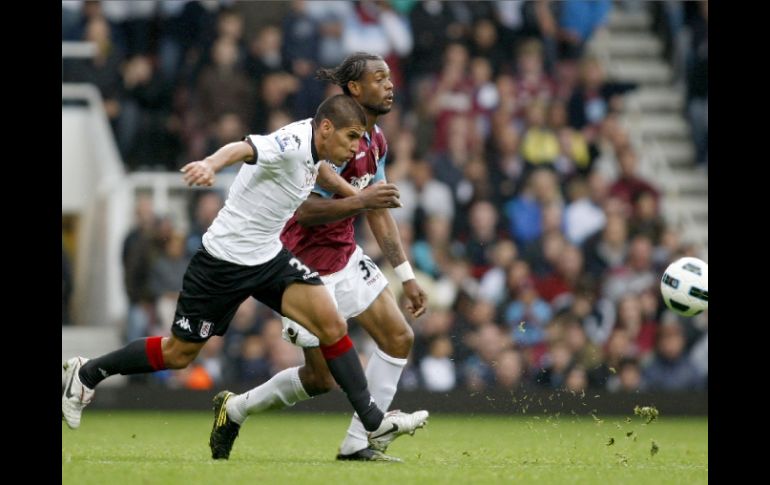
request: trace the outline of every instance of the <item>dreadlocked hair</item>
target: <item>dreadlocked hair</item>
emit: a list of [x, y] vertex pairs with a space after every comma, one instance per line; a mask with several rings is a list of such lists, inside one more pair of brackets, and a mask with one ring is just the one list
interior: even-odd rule
[[321, 80], [328, 81], [341, 87], [346, 95], [351, 94], [347, 86], [348, 82], [359, 80], [365, 71], [367, 61], [384, 61], [381, 56], [364, 52], [357, 52], [350, 55], [340, 64], [333, 68], [321, 68], [316, 71], [316, 77]]

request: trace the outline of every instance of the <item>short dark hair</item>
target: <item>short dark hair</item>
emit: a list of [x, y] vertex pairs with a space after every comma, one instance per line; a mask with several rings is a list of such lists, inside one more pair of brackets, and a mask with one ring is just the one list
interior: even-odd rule
[[328, 98], [320, 104], [314, 118], [314, 122], [318, 127], [323, 119], [329, 119], [336, 129], [339, 129], [358, 124], [363, 127], [366, 126], [366, 117], [365, 113], [355, 100], [345, 95], [339, 94]]
[[348, 82], [353, 81], [358, 81], [366, 70], [366, 65], [367, 61], [384, 61], [381, 56], [364, 52], [356, 52], [345, 58], [343, 62], [336, 67], [328, 69], [324, 68], [316, 70], [316, 75], [318, 79], [331, 82], [341, 87], [346, 95], [351, 94], [347, 86]]

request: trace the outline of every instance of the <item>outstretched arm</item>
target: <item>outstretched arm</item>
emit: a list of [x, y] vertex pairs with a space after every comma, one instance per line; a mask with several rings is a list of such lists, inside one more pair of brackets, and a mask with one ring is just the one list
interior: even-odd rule
[[213, 154], [200, 161], [190, 162], [179, 170], [184, 174], [183, 179], [190, 186], [212, 186], [215, 180], [215, 173], [227, 166], [254, 158], [256, 154], [250, 145], [243, 141], [226, 144]]
[[319, 166], [319, 170], [317, 179], [317, 183], [325, 190], [331, 193], [335, 193], [343, 197], [348, 197], [356, 195], [359, 191], [349, 183], [332, 168], [329, 163], [321, 162]]
[[[327, 223], [347, 218], [368, 210], [384, 208], [400, 207], [398, 188], [393, 184], [380, 183], [372, 185], [361, 191], [358, 191], [335, 173], [342, 181], [346, 185], [355, 192], [351, 195], [340, 199], [326, 198], [313, 194], [300, 205], [296, 212], [297, 221], [305, 227], [314, 225]], [[329, 190], [325, 185], [321, 184], [325, 189]], [[346, 194], [350, 192], [343, 188]]]
[[408, 299], [407, 309], [415, 318], [421, 316], [426, 310], [427, 296], [417, 282], [403, 249], [397, 224], [393, 217], [387, 209], [380, 209], [367, 212], [367, 219], [371, 229], [383, 253], [395, 270], [403, 285], [404, 293]]

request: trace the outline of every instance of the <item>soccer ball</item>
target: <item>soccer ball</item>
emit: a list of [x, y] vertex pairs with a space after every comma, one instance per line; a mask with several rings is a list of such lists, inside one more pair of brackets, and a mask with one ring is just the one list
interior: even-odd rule
[[665, 304], [673, 311], [684, 316], [695, 316], [708, 308], [708, 264], [699, 259], [691, 257], [683, 257], [670, 264], [666, 269], [661, 280], [661, 291]]

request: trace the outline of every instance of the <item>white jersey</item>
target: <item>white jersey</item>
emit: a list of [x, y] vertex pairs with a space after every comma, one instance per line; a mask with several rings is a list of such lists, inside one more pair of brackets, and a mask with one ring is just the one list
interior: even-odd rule
[[256, 164], [243, 164], [229, 191], [225, 204], [202, 239], [205, 249], [214, 257], [239, 265], [254, 266], [267, 262], [278, 254], [282, 248], [280, 233], [297, 208], [309, 195], [315, 185], [319, 166], [313, 143], [312, 118], [292, 123], [267, 136], [250, 135], [244, 139], [256, 149]]

